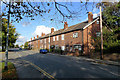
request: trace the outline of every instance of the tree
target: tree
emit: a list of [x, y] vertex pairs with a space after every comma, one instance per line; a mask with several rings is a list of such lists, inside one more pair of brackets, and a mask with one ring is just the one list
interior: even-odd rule
[[[112, 3], [114, 4], [110, 3], [109, 6], [105, 6], [103, 9], [103, 44], [104, 52], [107, 53], [114, 53], [112, 52], [120, 53], [119, 49], [120, 47], [120, 2], [116, 3]], [[95, 48], [97, 48], [94, 50], [98, 50], [96, 51], [100, 50], [100, 37], [93, 37], [91, 38], [95, 40], [92, 42], [92, 43]]]
[[[42, 16], [40, 17], [44, 19], [44, 15], [46, 15], [50, 13], [52, 14], [52, 17], [54, 17], [54, 15], [58, 15], [62, 17], [63, 18], [59, 18], [61, 19], [60, 22], [62, 22], [68, 19], [74, 18], [78, 19], [76, 18], [81, 17], [81, 11], [84, 10], [84, 14], [87, 14], [89, 7], [86, 6], [89, 5], [88, 2], [88, 0], [85, 1], [87, 2], [82, 2], [82, 1], [78, 3], [80, 4], [78, 9], [71, 8], [73, 7], [73, 3], [71, 2], [64, 3], [60, 2], [58, 2], [55, 0], [49, 0], [45, 2], [44, 1], [42, 2], [43, 1], [39, 2], [34, 2], [34, 0], [29, 1], [27, 0], [19, 0], [21, 1], [17, 0], [19, 1], [12, 1], [11, 6], [11, 11], [9, 12], [13, 18], [11, 21], [14, 22], [18, 21], [17, 22], [21, 21], [24, 17], [32, 18], [30, 19], [32, 20], [36, 19], [33, 17], [38, 16]], [[7, 8], [9, 7], [9, 3], [4, 0], [2, 0], [2, 2], [5, 6], [4, 8], [3, 6], [2, 16], [7, 16], [8, 10]], [[48, 20], [52, 21], [56, 19], [58, 22], [58, 17], [56, 18], [51, 18]], [[92, 4], [94, 5], [95, 3], [93, 2]], [[94, 7], [95, 6], [91, 7], [94, 8]], [[85, 9], [82, 8], [84, 7]]]
[[[11, 3], [11, 0], [10, 0], [9, 4], [7, 1], [2, 0], [2, 3], [6, 4], [5, 5], [4, 10], [2, 10], [3, 12], [2, 11], [2, 16], [8, 16], [8, 27], [9, 29], [9, 25], [10, 17], [14, 17], [11, 21], [12, 22], [17, 22], [15, 21], [19, 22], [22, 18], [23, 20], [24, 15], [26, 17], [31, 17], [31, 20], [35, 20], [34, 19], [33, 17], [39, 15], [40, 15], [42, 18], [44, 13], [49, 13], [51, 11], [51, 7], [47, 8], [45, 7], [52, 5], [54, 5], [56, 10], [62, 15], [63, 19], [64, 22], [65, 18], [69, 18], [68, 19], [72, 18], [75, 13], [74, 11], [70, 11], [70, 10], [66, 5], [65, 3], [64, 5], [57, 2], [55, 1], [57, 0], [53, 0], [54, 1], [52, 2], [46, 2], [47, 5], [45, 6], [46, 5], [42, 2], [41, 2], [38, 4], [30, 3], [33, 1], [31, 0], [31, 2], [25, 2], [25, 0], [17, 0], [19, 1], [17, 2], [15, 1]], [[6, 45], [6, 56], [5, 65], [5, 69], [7, 69], [8, 52], [8, 34], [9, 30], [7, 28], [7, 32]], [[85, 6], [85, 7], [87, 11], [87, 6], [86, 8], [87, 2], [85, 2]], [[62, 7], [64, 8], [63, 11], [59, 8]], [[54, 19], [52, 18], [49, 20], [53, 21]], [[84, 5], [81, 5], [81, 9], [82, 8]], [[56, 14], [58, 12], [55, 12], [55, 16]], [[67, 11], [67, 13], [63, 13], [65, 12]], [[78, 16], [75, 17], [78, 18]], [[49, 0], [51, 1], [53, 1], [51, 0]], [[8, 6], [8, 10], [7, 8]], [[26, 0], [27, 1], [29, 0]], [[82, 1], [81, 2], [82, 4]], [[10, 15], [11, 13], [11, 16]]]
[[19, 46], [22, 48], [23, 48], [23, 45]]
[[[14, 47], [14, 43], [15, 43], [19, 35], [16, 31], [16, 29], [10, 22], [9, 26], [10, 24], [9, 29], [9, 37], [8, 42], [9, 40], [8, 46], [10, 47]], [[7, 30], [7, 21], [9, 21], [5, 18], [2, 18], [2, 49], [4, 52], [6, 45], [6, 38], [7, 34], [6, 36]]]
[[26, 49], [28, 49], [29, 48], [28, 43], [29, 42], [25, 42], [24, 47]]
[[16, 43], [15, 48], [19, 48], [19, 45], [17, 44]]

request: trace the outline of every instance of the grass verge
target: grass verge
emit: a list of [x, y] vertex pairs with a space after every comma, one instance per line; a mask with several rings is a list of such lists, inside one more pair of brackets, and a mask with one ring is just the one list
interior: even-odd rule
[[14, 80], [18, 80], [18, 76], [16, 72], [16, 69], [13, 63], [9, 62], [8, 63], [8, 70], [4, 70], [4, 67], [5, 63], [4, 62], [0, 62], [0, 68], [2, 69], [1, 74], [2, 72], [2, 80], [7, 80], [11, 79]]

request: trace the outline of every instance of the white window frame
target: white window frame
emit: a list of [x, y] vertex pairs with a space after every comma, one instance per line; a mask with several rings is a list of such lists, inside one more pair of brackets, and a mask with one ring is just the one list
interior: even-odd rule
[[49, 40], [49, 44], [50, 42], [50, 37], [48, 38]]
[[74, 45], [74, 50], [77, 49], [80, 51], [82, 50], [82, 46], [80, 45]]
[[56, 36], [58, 42], [59, 39], [59, 36]]
[[61, 40], [64, 40], [64, 34], [61, 35]]
[[65, 46], [61, 46], [61, 48], [64, 52], [65, 49]]
[[73, 38], [77, 38], [78, 36], [78, 32], [74, 32], [76, 33], [73, 33]]
[[55, 36], [53, 36], [53, 41], [55, 41]]
[[46, 46], [45, 44], [45, 48], [46, 50]]
[[97, 20], [97, 24], [99, 24], [99, 20]]
[[40, 40], [40, 43], [42, 43], [42, 40]]
[[46, 39], [44, 39], [44, 43], [46, 43]]

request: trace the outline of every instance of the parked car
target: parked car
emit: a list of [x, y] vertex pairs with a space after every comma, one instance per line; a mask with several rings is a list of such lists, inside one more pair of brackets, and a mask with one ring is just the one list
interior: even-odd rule
[[45, 49], [40, 49], [40, 53], [46, 54], [48, 51]]
[[22, 50], [22, 48], [19, 48], [19, 50]]

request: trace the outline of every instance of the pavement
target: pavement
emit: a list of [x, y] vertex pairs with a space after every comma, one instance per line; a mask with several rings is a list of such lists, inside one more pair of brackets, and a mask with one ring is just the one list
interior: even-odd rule
[[37, 79], [42, 78], [48, 78], [44, 75], [30, 64], [24, 61], [20, 60], [16, 60], [18, 59], [14, 60], [8, 60], [13, 63], [14, 63], [14, 64], [16, 68], [19, 79], [19, 80], [28, 79], [34, 79], [37, 78], [35, 79], [39, 78]]
[[49, 53], [49, 54], [53, 55], [66, 56], [66, 57], [80, 60], [82, 59], [88, 61], [102, 64], [112, 65], [116, 66], [120, 66], [120, 62], [112, 61], [106, 60], [94, 59], [89, 58], [85, 57], [79, 57], [66, 55], [62, 55]]
[[[39, 51], [34, 51], [28, 50], [30, 51], [23, 51], [13, 52], [9, 53], [9, 61], [13, 62], [17, 70], [18, 75], [19, 79], [24, 79], [22, 78], [29, 79], [36, 79], [45, 78], [54, 80], [60, 78], [116, 78], [120, 77], [119, 71], [120, 69], [117, 64], [116, 62], [106, 61], [101, 60], [97, 60], [81, 57], [69, 56], [65, 55], [51, 54], [52, 53], [45, 54], [41, 54], [37, 52]], [[97, 63], [101, 61], [103, 63], [108, 63], [113, 65], [99, 64]], [[4, 55], [1, 57], [4, 58]]]

